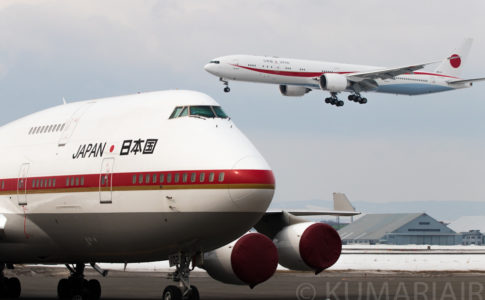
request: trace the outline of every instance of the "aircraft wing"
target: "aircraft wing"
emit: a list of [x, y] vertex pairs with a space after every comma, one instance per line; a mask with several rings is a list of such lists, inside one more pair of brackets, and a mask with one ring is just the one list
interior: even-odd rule
[[485, 78], [476, 78], [472, 79], [456, 80], [448, 81], [449, 84], [458, 84], [469, 83], [479, 81], [485, 81]]
[[269, 211], [264, 214], [267, 215], [274, 215], [288, 213], [294, 216], [315, 216], [320, 215], [339, 216], [353, 216], [361, 214], [361, 212], [353, 211], [320, 211], [300, 210], [286, 211], [280, 210], [282, 211]]
[[412, 73], [417, 70], [424, 68], [427, 65], [437, 63], [441, 61], [435, 61], [433, 62], [423, 63], [421, 64], [411, 65], [393, 68], [388, 68], [369, 71], [354, 73], [347, 75], [347, 80], [358, 83], [362, 81], [380, 79], [388, 79], [393, 78], [400, 75], [408, 73]]

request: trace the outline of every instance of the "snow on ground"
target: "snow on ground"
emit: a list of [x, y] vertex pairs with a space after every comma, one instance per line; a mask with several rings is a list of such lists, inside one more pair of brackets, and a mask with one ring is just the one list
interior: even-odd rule
[[[406, 245], [402, 246], [386, 245], [345, 245], [343, 248], [343, 253], [338, 261], [330, 270], [369, 270], [422, 271], [485, 271], [485, 246], [434, 246], [420, 245]], [[128, 264], [127, 271], [163, 271], [174, 270], [169, 267], [168, 260], [159, 262], [132, 264]], [[124, 270], [124, 264], [100, 264], [102, 268], [116, 270]], [[286, 269], [280, 266], [277, 269], [284, 270]], [[419, 250], [414, 254], [413, 250]], [[196, 272], [201, 270], [196, 268]]]

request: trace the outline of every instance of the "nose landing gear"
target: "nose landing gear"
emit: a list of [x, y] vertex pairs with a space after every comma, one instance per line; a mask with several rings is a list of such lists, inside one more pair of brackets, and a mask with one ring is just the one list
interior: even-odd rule
[[0, 263], [0, 298], [17, 299], [20, 297], [21, 291], [21, 285], [19, 279], [15, 277], [8, 278], [4, 276], [5, 263]]
[[348, 100], [353, 101], [358, 103], [363, 104], [367, 103], [367, 98], [364, 98], [359, 95], [361, 94], [352, 94], [348, 96]]
[[65, 299], [99, 300], [100, 299], [101, 293], [101, 286], [98, 280], [93, 279], [88, 281], [84, 277], [84, 272], [85, 266], [83, 263], [79, 263], [73, 266], [66, 264], [66, 266], [70, 272], [70, 276], [59, 281], [57, 290], [58, 292], [58, 298], [62, 300]]
[[227, 93], [230, 92], [229, 84], [227, 80], [224, 80], [222, 77], [218, 79], [222, 82], [223, 82], [224, 86], [225, 86], [223, 90]]
[[170, 280], [171, 279], [174, 281], [179, 283], [179, 287], [172, 285], [168, 286], [164, 289], [162, 297], [163, 300], [200, 300], [198, 289], [194, 286], [190, 284], [189, 278], [190, 272], [190, 264], [192, 256], [188, 255], [184, 253], [180, 253], [169, 257], [170, 266], [176, 266], [176, 271], [168, 275]]

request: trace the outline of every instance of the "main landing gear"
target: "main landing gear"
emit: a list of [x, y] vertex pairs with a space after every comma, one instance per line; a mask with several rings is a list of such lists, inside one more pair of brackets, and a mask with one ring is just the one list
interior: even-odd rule
[[[75, 265], [70, 265], [66, 264], [67, 269], [70, 271], [70, 276], [59, 281], [57, 290], [58, 292], [58, 298], [62, 300], [66, 299], [92, 300], [96, 300], [100, 299], [101, 293], [101, 286], [98, 280], [93, 279], [88, 281], [84, 277], [84, 271], [85, 267], [84, 263], [79, 263]], [[97, 266], [93, 264], [93, 266], [96, 270]], [[104, 276], [107, 274], [104, 272]]]
[[170, 266], [176, 266], [176, 271], [169, 274], [169, 278], [178, 283], [178, 287], [173, 285], [167, 286], [163, 292], [162, 300], [200, 300], [198, 289], [194, 286], [190, 284], [189, 277], [191, 269], [190, 268], [190, 264], [192, 257], [184, 253], [180, 253], [169, 257]]
[[222, 82], [223, 82], [224, 86], [225, 86], [223, 90], [227, 93], [230, 92], [229, 84], [227, 80], [224, 80], [222, 77], [218, 79]]
[[21, 285], [19, 279], [15, 277], [8, 278], [4, 276], [5, 263], [0, 263], [0, 298], [5, 299], [5, 298], [12, 299], [17, 299], [20, 297], [21, 291]]
[[325, 103], [337, 106], [338, 107], [344, 106], [344, 101], [338, 99], [337, 97], [337, 93], [332, 92], [331, 95], [331, 97], [325, 98]]
[[364, 98], [359, 95], [361, 94], [352, 94], [348, 96], [348, 100], [353, 101], [358, 103], [363, 104], [367, 103], [367, 98]]

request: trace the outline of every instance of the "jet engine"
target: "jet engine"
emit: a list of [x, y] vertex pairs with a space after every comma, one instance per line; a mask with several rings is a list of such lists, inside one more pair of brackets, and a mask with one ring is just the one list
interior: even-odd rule
[[331, 266], [337, 261], [341, 254], [342, 244], [340, 237], [336, 230], [329, 225], [323, 223], [305, 222], [284, 227], [281, 231], [276, 234], [273, 241], [278, 249], [279, 259], [279, 264], [291, 270], [313, 270], [317, 274]]
[[349, 83], [346, 77], [340, 74], [328, 73], [326, 74], [321, 75], [319, 82], [320, 88], [323, 90], [327, 90], [331, 92], [341, 92], [345, 90], [349, 85]]
[[311, 89], [306, 87], [290, 85], [279, 85], [280, 93], [285, 96], [302, 96], [307, 93], [311, 91]]
[[225, 246], [204, 254], [204, 260], [201, 267], [213, 278], [224, 283], [243, 285], [248, 285], [252, 288], [257, 285], [269, 279], [275, 273], [278, 263], [278, 252], [272, 241], [264, 235], [259, 233], [248, 233], [237, 240]]

